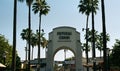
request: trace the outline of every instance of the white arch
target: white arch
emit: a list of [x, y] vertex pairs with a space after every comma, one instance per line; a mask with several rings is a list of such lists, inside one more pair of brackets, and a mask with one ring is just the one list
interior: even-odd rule
[[64, 48], [62, 49], [66, 48], [71, 50], [74, 54], [76, 58], [75, 57], [75, 61], [76, 71], [82, 71], [82, 55], [81, 46], [80, 37], [80, 33], [76, 31], [76, 29], [72, 27], [68, 27], [64, 26], [62, 27], [58, 27], [53, 29], [53, 31], [49, 33], [49, 41], [48, 45], [47, 58], [47, 71], [53, 71], [54, 70], [53, 67], [53, 60], [55, 59], [53, 59], [56, 52], [61, 49]]

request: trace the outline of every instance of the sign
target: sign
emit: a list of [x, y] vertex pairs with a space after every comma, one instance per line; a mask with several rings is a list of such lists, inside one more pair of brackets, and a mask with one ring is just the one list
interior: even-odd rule
[[72, 32], [57, 32], [58, 38], [60, 40], [65, 40], [63, 41], [67, 40], [70, 40], [70, 36], [72, 35]]

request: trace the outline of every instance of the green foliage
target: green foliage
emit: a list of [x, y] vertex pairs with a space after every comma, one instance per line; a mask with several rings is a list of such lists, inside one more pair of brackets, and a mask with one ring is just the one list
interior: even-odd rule
[[[31, 44], [29, 44], [33, 47], [37, 45], [38, 45], [38, 40], [39, 42], [38, 38], [39, 40], [39, 33], [37, 29], [36, 33], [33, 33], [31, 29], [31, 33], [30, 31], [31, 35]], [[48, 42], [44, 36], [45, 33], [42, 31], [40, 37], [41, 41], [41, 45], [43, 48], [46, 47]], [[27, 29], [23, 29], [21, 34], [20, 34], [22, 39], [27, 41], [28, 44], [28, 35], [29, 31], [27, 27]]]
[[21, 61], [19, 56], [17, 54], [16, 59], [16, 69], [20, 69], [21, 67]]
[[116, 66], [120, 67], [120, 40], [116, 39], [116, 41], [113, 47], [113, 48], [112, 52], [110, 56], [110, 61], [112, 62], [110, 62], [112, 66]]
[[[92, 1], [90, 0], [80, 0], [80, 2], [78, 6], [80, 8], [79, 11], [80, 12], [87, 14], [85, 15], [90, 15], [90, 14], [92, 11]], [[98, 0], [93, 0], [93, 12], [96, 13], [96, 11], [98, 8]]]
[[[91, 48], [92, 38], [92, 30], [91, 30], [89, 31], [88, 32], [88, 50], [89, 52]], [[98, 31], [95, 31], [95, 35], [94, 33], [95, 37], [95, 41], [97, 41], [98, 35]], [[83, 43], [83, 51], [87, 50], [86, 49], [86, 43]], [[86, 35], [87, 34], [83, 35], [86, 36]], [[86, 39], [86, 38], [85, 37], [85, 39]]]
[[[28, 44], [29, 42], [28, 43], [29, 38], [28, 37], [29, 33], [29, 29], [27, 28], [25, 29], [23, 29], [21, 34], [20, 34], [22, 39], [27, 41]], [[32, 30], [30, 30], [30, 34], [32, 37]]]
[[4, 56], [5, 58], [5, 65], [8, 66], [11, 64], [12, 58], [12, 47], [13, 46], [9, 45], [8, 40], [6, 40], [4, 36], [0, 34], [0, 62], [4, 64]]
[[[98, 31], [93, 32], [96, 34], [94, 34], [95, 36], [95, 42], [96, 48], [100, 51], [100, 55], [101, 57], [101, 52], [103, 49], [103, 33], [98, 33]], [[92, 30], [88, 31], [88, 43], [89, 41], [88, 48], [89, 50], [87, 51], [89, 51], [91, 47], [90, 48], [92, 41]], [[106, 40], [107, 42], [110, 41], [110, 37], [108, 33], [106, 35]], [[83, 43], [83, 52], [85, 49], [85, 45], [87, 44]], [[86, 34], [85, 35], [86, 37]]]
[[54, 66], [54, 70], [57, 71], [57, 70], [59, 67], [56, 63]]
[[[2, 63], [6, 65], [8, 69], [9, 67], [10, 69], [12, 62], [12, 47], [8, 42], [8, 41], [4, 36], [0, 34], [0, 63]], [[17, 54], [16, 61], [16, 67], [19, 68], [20, 68], [21, 62], [20, 63], [20, 58]], [[5, 59], [6, 60], [4, 60], [4, 59]], [[5, 61], [5, 64], [4, 62]]]
[[[83, 46], [82, 50], [85, 51], [86, 49], [86, 43], [83, 43], [82, 46]], [[89, 44], [88, 46], [88, 51], [90, 51], [90, 47], [91, 48]]]
[[[27, 6], [30, 6], [33, 2], [35, 0], [26, 0], [26, 2]], [[20, 2], [24, 2], [25, 0], [17, 0]]]
[[[98, 47], [98, 50], [103, 50], [103, 33], [101, 33], [97, 35], [96, 46], [97, 49]], [[106, 40], [107, 42], [110, 41], [110, 37], [109, 34], [106, 34]]]
[[50, 12], [50, 6], [48, 6], [46, 1], [44, 0], [39, 0], [41, 1], [36, 1], [33, 5], [32, 7], [34, 8], [32, 9], [36, 15], [36, 13], [39, 13], [40, 15], [44, 15], [48, 14], [49, 10]]

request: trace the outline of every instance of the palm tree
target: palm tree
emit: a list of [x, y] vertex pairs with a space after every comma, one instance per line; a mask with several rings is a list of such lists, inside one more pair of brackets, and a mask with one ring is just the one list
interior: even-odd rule
[[107, 50], [106, 39], [106, 30], [105, 17], [105, 13], [104, 0], [101, 0], [101, 4], [102, 12], [102, 21], [103, 33], [103, 48], [104, 60], [104, 71], [107, 71], [107, 62], [106, 64], [107, 60], [106, 51]]
[[[28, 23], [29, 33], [28, 37], [29, 39], [29, 43], [28, 48], [29, 46], [28, 53], [29, 51], [28, 56], [28, 71], [30, 71], [30, 41], [31, 35], [30, 37], [31, 24], [31, 6], [33, 2], [33, 0], [26, 0], [26, 1], [26, 3], [28, 7]], [[25, 1], [25, 0], [20, 0], [21, 2]]]
[[[97, 47], [100, 52], [100, 59], [101, 57], [101, 53], [103, 49], [103, 33], [100, 33], [98, 36], [96, 43], [96, 49]], [[109, 34], [106, 34], [106, 42], [109, 41], [110, 41], [110, 37]]]
[[37, 0], [33, 5], [33, 10], [35, 14], [39, 13], [39, 40], [38, 53], [38, 69], [37, 70], [39, 71], [40, 69], [40, 42], [41, 44], [40, 36], [41, 32], [40, 34], [41, 28], [41, 17], [42, 15], [46, 15], [48, 12], [50, 7], [49, 7], [45, 1], [46, 0]]
[[[81, 0], [79, 6], [78, 4], [79, 9], [80, 7], [79, 12], [82, 12], [82, 15], [84, 12], [87, 17], [86, 24], [86, 35], [85, 40], [86, 38], [86, 46], [85, 44], [86, 50], [85, 48], [86, 56], [86, 62], [87, 60], [86, 64], [88, 65], [88, 24], [89, 16], [91, 12], [91, 10], [89, 4], [90, 3], [89, 0]], [[89, 68], [87, 66], [87, 71], [89, 71]]]
[[91, 8], [92, 12], [92, 39], [93, 37], [92, 42], [93, 50], [92, 48], [93, 54], [93, 71], [96, 71], [96, 64], [95, 60], [96, 56], [95, 51], [95, 38], [94, 31], [95, 33], [94, 22], [94, 13], [96, 13], [96, 11], [98, 8], [98, 0], [92, 0], [91, 6], [92, 4]]
[[[37, 40], [36, 40], [38, 47], [39, 48], [40, 46], [41, 45], [44, 49], [47, 45], [47, 41], [45, 37], [43, 37], [45, 33], [42, 31], [40, 35], [40, 39], [39, 36], [39, 32], [40, 31], [36, 30], [36, 34], [35, 35]], [[40, 40], [41, 43], [39, 43], [39, 38]], [[39, 62], [39, 57], [38, 60]], [[38, 55], [39, 55], [39, 54], [38, 53]], [[39, 67], [39, 64], [38, 65]], [[39, 50], [39, 49], [38, 49], [38, 50]]]
[[47, 50], [48, 40], [44, 37], [40, 37], [42, 38], [41, 41], [41, 45], [44, 49], [45, 47], [45, 58], [47, 55], [46, 54]]
[[31, 41], [32, 51], [31, 55], [32, 53], [31, 58], [32, 60], [33, 58], [33, 56], [34, 46], [38, 45], [37, 44], [37, 39], [36, 34], [33, 33], [31, 36]]
[[16, 70], [16, 29], [17, 21], [16, 23], [17, 19], [17, 0], [14, 0], [14, 12], [12, 13], [14, 13], [13, 17], [14, 15], [13, 20], [13, 44], [12, 57], [12, 69], [11, 67], [12, 71], [14, 71]]
[[[87, 14], [86, 27], [86, 38], [85, 36], [86, 42], [86, 57], [87, 61], [86, 64], [88, 64], [88, 29], [89, 31], [88, 26], [88, 22], [89, 16], [92, 11], [92, 4], [91, 0], [80, 0], [80, 4], [78, 5], [79, 9], [80, 7], [79, 12], [82, 12], [82, 15], [84, 12], [86, 16]], [[94, 13], [96, 13], [96, 9], [98, 9], [97, 5], [96, 7], [95, 5], [98, 3], [96, 1], [98, 0], [95, 0], [94, 5], [94, 9]], [[87, 66], [87, 71], [89, 71], [88, 67]]]
[[47, 45], [48, 43], [48, 40], [44, 37], [42, 35], [41, 40], [41, 45], [44, 49]]
[[21, 34], [20, 34], [22, 39], [25, 40], [26, 40], [26, 45], [25, 49], [26, 53], [26, 59], [25, 59], [27, 62], [27, 57], [28, 53], [27, 55], [28, 46], [27, 48], [28, 44], [28, 29], [23, 29]]
[[[29, 42], [29, 32], [31, 37], [32, 33], [32, 30], [29, 31], [29, 28], [25, 28], [27, 29], [23, 29], [21, 34], [20, 34], [22, 39], [25, 40], [26, 40], [26, 47], [25, 51], [26, 49], [26, 53], [27, 54], [25, 55], [28, 55], [28, 59], [27, 60], [27, 56], [26, 57], [26, 61], [29, 63], [29, 53], [28, 54], [27, 53], [28, 52], [29, 52], [29, 50], [28, 46], [30, 46], [28, 45], [32, 43]], [[29, 69], [29, 65], [27, 68]]]
[[[29, 36], [29, 29], [27, 28], [25, 29], [23, 29], [21, 34], [20, 34], [22, 39], [26, 41], [26, 56], [27, 54], [27, 53], [29, 41], [28, 34]], [[27, 56], [26, 59], [27, 61]], [[31, 31], [32, 33], [32, 30]]]

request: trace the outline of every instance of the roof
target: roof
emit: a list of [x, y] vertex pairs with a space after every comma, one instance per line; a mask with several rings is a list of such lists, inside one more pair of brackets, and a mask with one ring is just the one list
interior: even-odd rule
[[6, 66], [1, 63], [0, 64], [0, 68], [5, 68]]

